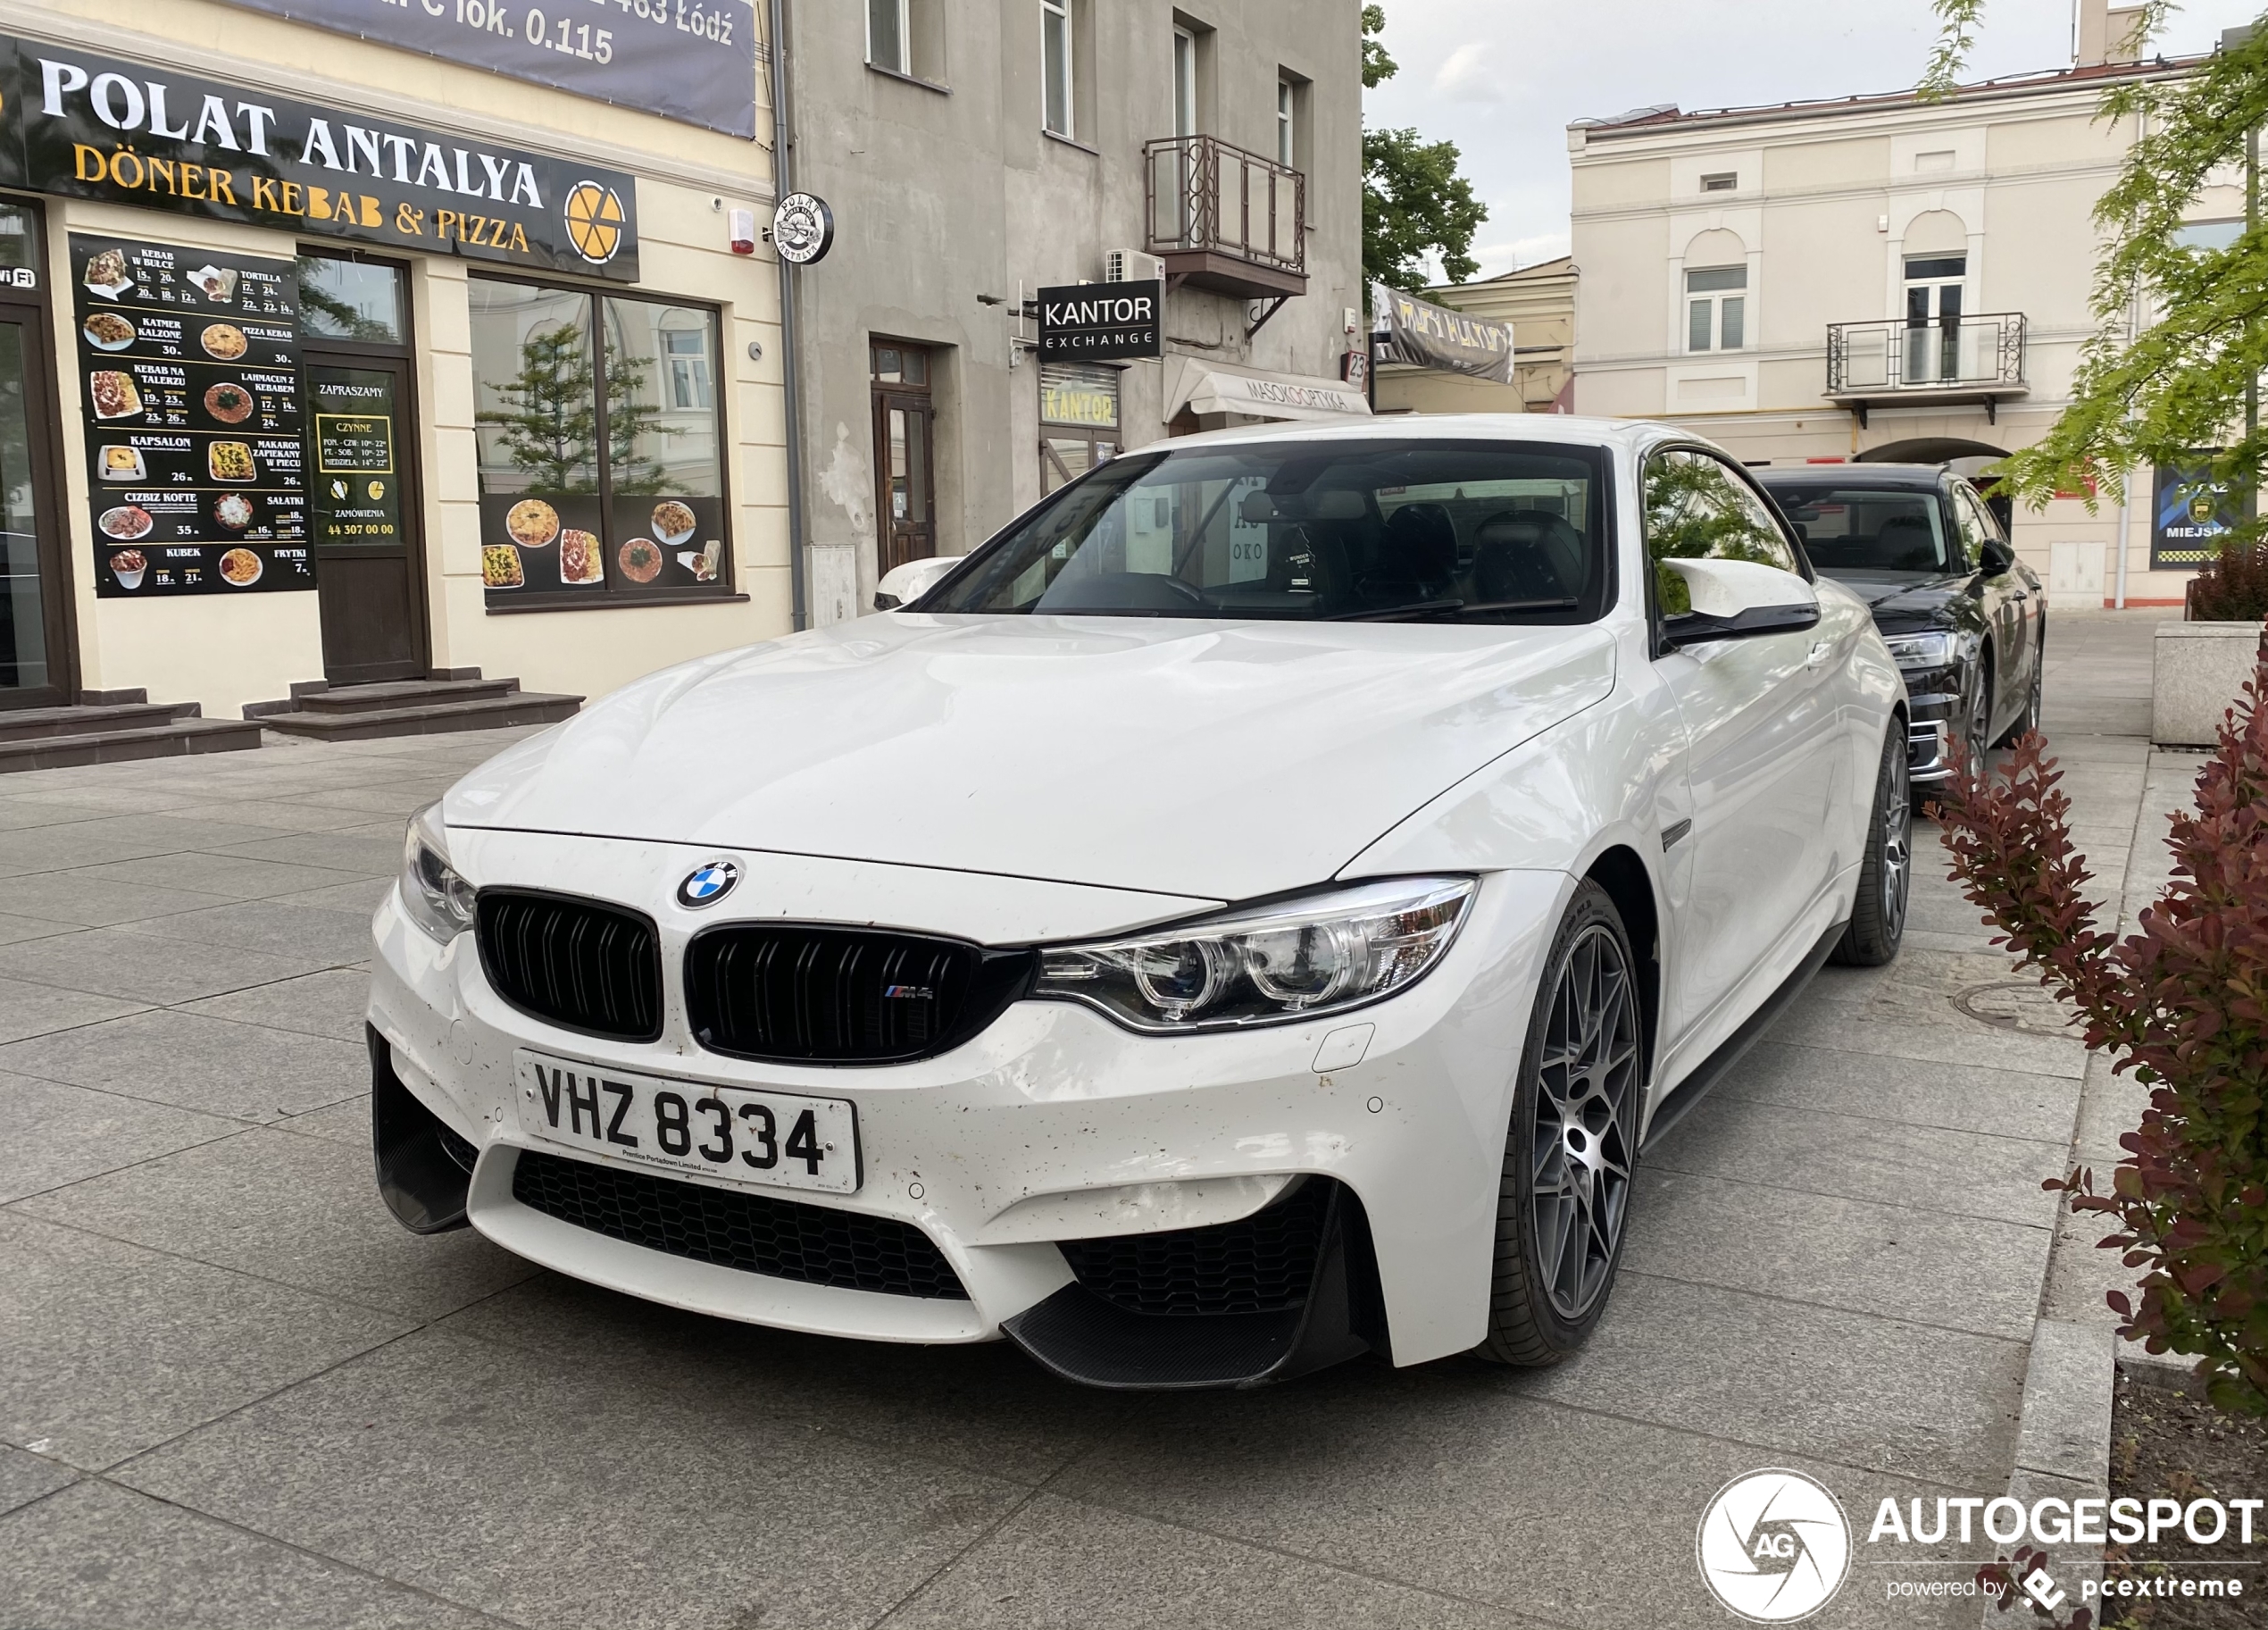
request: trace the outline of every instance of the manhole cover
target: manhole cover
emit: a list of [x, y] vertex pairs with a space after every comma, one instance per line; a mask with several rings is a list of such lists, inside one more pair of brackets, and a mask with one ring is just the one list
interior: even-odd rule
[[2034, 982], [1996, 982], [1966, 987], [1952, 998], [1953, 1005], [1968, 1016], [2002, 1030], [2071, 1040], [2075, 1033], [2069, 1024], [2070, 1015], [2050, 993]]

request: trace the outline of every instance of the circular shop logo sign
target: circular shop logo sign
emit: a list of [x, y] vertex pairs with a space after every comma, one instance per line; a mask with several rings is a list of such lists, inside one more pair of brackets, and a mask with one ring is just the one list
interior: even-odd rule
[[835, 229], [831, 211], [823, 200], [809, 193], [793, 192], [780, 199], [773, 219], [771, 235], [774, 247], [781, 258], [796, 265], [812, 264], [823, 258], [831, 246]]
[[676, 895], [680, 904], [689, 908], [701, 908], [713, 904], [730, 893], [738, 880], [741, 872], [737, 864], [726, 859], [717, 859], [705, 864], [688, 874], [679, 886]]
[[1697, 1558], [1704, 1581], [1721, 1604], [1744, 1619], [1764, 1624], [1789, 1623], [1813, 1616], [1832, 1599], [1846, 1578], [1849, 1566], [1850, 1535], [1847, 1519], [1839, 1501], [1825, 1487], [1803, 1474], [1778, 1468], [1749, 1473], [1725, 1484], [1706, 1507], [1697, 1534]]
[[583, 180], [570, 189], [563, 205], [563, 216], [570, 240], [579, 255], [592, 264], [603, 264], [612, 260], [622, 243], [625, 214], [621, 201], [613, 189], [594, 181]]

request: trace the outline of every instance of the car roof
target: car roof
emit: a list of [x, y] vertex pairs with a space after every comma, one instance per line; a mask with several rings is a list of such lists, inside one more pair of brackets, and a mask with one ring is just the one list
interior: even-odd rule
[[1768, 488], [1778, 484], [1834, 485], [1847, 488], [1872, 488], [1889, 490], [1940, 491], [1957, 475], [1940, 465], [1881, 463], [1852, 463], [1830, 464], [1780, 465], [1753, 468], [1751, 473]]
[[1127, 450], [1144, 453], [1257, 443], [1407, 440], [1412, 442], [1492, 440], [1550, 443], [1588, 447], [1621, 447], [1633, 453], [1657, 440], [1695, 439], [1653, 422], [1547, 414], [1410, 414], [1356, 417], [1332, 422], [1270, 422], [1173, 438]]

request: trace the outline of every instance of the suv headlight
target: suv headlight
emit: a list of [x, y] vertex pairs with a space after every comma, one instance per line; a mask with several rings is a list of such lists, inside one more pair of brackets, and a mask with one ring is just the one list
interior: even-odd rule
[[1903, 670], [1923, 670], [1946, 666], [1954, 662], [1956, 637], [1951, 632], [1935, 631], [1884, 637], [1884, 643], [1892, 659]]
[[445, 946], [474, 924], [474, 889], [450, 865], [438, 800], [413, 816], [407, 827], [398, 891], [405, 915], [424, 932]]
[[1470, 878], [1422, 877], [1366, 883], [1212, 922], [1101, 942], [1043, 949], [1034, 996], [1087, 1003], [1130, 1028], [1155, 1034], [1222, 1030], [1306, 1019], [1363, 1006], [1406, 987], [1427, 973], [1454, 940], [1476, 885]]

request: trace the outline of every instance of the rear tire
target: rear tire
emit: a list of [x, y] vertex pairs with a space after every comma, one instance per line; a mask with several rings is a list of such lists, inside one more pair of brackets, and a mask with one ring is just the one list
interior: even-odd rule
[[2012, 748], [2027, 733], [2039, 729], [2043, 701], [2044, 676], [2044, 651], [2036, 640], [2033, 655], [2033, 672], [2024, 710], [1996, 742], [1997, 747]]
[[1906, 736], [1902, 722], [1895, 715], [1885, 740], [1867, 831], [1856, 899], [1849, 922], [1831, 957], [1833, 961], [1846, 965], [1877, 966], [1889, 963], [1897, 955], [1907, 915], [1912, 865], [1912, 814]]
[[1644, 1076], [1640, 999], [1628, 935], [1610, 896], [1587, 879], [1566, 910], [1547, 960], [1516, 1080], [1500, 1183], [1495, 1260], [1488, 1334], [1473, 1353], [1493, 1362], [1534, 1367], [1554, 1365], [1582, 1345], [1605, 1308], [1619, 1264], [1635, 1165]]

